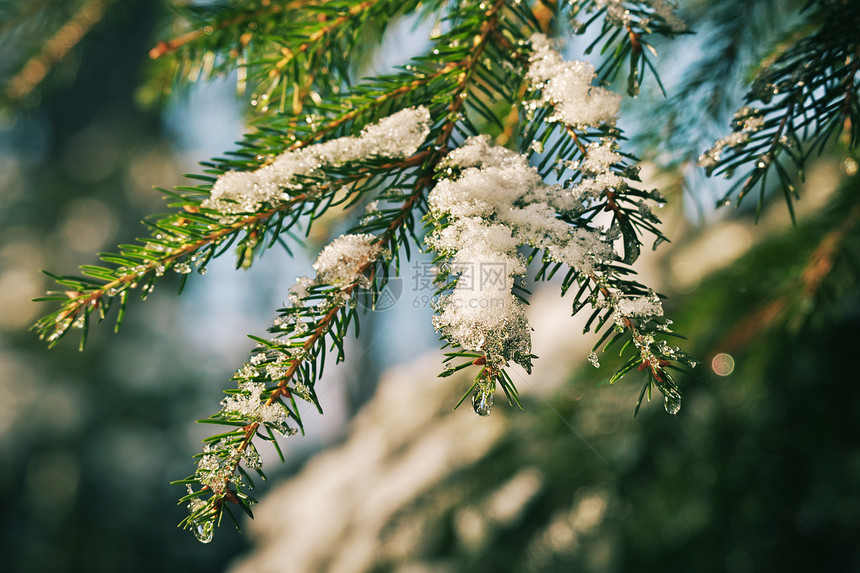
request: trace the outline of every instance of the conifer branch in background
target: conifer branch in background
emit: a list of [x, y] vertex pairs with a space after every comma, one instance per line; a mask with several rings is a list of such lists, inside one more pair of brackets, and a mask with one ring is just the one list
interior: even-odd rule
[[794, 220], [793, 201], [798, 198], [793, 173], [798, 172], [801, 178], [809, 159], [821, 154], [833, 141], [843, 138], [843, 144], [852, 149], [860, 142], [860, 77], [857, 72], [860, 61], [860, 4], [839, 0], [820, 0], [807, 3], [807, 18], [797, 25], [801, 31], [813, 26], [813, 32], [799, 34], [779, 47], [778, 51], [759, 69], [745, 98], [746, 105], [736, 113], [733, 132], [719, 140], [699, 157], [698, 163], [709, 174], [720, 174], [730, 177], [741, 174], [723, 198], [723, 203], [730, 204], [733, 197], [738, 204], [751, 192], [758, 189], [758, 213], [764, 203], [768, 176], [774, 173]]
[[381, 41], [389, 23], [397, 17], [421, 9], [429, 12], [438, 8], [439, 2], [421, 3], [415, 0], [365, 0], [361, 2], [321, 2], [314, 0], [295, 0], [288, 2], [238, 2], [231, 5], [184, 6], [178, 11], [187, 30], [172, 39], [160, 41], [150, 52], [150, 57], [158, 61], [156, 81], [167, 95], [177, 86], [237, 71], [238, 93], [250, 95], [251, 106], [257, 114], [281, 113], [299, 114], [308, 101], [320, 103], [323, 99], [342, 92], [351, 82], [360, 59], [356, 54]]
[[[66, 58], [69, 54], [102, 19], [111, 0], [87, 0], [78, 5], [65, 21], [55, 30], [51, 30], [44, 39], [39, 50], [28, 58], [12, 76], [3, 82], [2, 100], [3, 105], [16, 105], [25, 100], [45, 79], [54, 66]], [[62, 12], [66, 7], [60, 2], [50, 0], [44, 1], [33, 0], [27, 3], [10, 3], [6, 6], [0, 5], [0, 35], [7, 31], [22, 33], [22, 29], [28, 27], [45, 28], [44, 20], [50, 21], [57, 16], [51, 12]]]

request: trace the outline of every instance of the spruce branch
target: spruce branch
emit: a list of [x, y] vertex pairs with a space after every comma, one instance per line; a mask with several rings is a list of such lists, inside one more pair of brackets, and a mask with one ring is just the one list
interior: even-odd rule
[[665, 95], [664, 90], [650, 56], [657, 57], [657, 51], [648, 40], [650, 35], [672, 37], [689, 32], [687, 25], [676, 15], [677, 3], [672, 0], [643, 0], [637, 1], [615, 0], [576, 0], [572, 5], [569, 15], [572, 30], [577, 34], [584, 34], [591, 25], [603, 17], [598, 35], [586, 49], [586, 55], [598, 47], [601, 54], [612, 54], [597, 69], [599, 81], [610, 81], [616, 77], [626, 62], [629, 70], [627, 76], [627, 93], [632, 96], [638, 95], [641, 83], [647, 69], [651, 71]]
[[[472, 386], [474, 410], [483, 416], [489, 413], [497, 383], [514, 404], [517, 392], [504, 370], [511, 361], [530, 371], [532, 359], [529, 328], [517, 291], [528, 294], [515, 282], [526, 270], [515, 249], [526, 245], [543, 254], [543, 266], [537, 278], [549, 278], [563, 266], [570, 267], [561, 287], [564, 293], [578, 280], [584, 282], [574, 302], [574, 315], [589, 301], [595, 310], [585, 330], [598, 318], [597, 332], [613, 324], [616, 330], [606, 349], [627, 334], [636, 351], [612, 378], [613, 383], [636, 365], [650, 372], [646, 388], [653, 382], [664, 395], [667, 412], [678, 413], [681, 393], [666, 369], [676, 363], [692, 367], [695, 363], [663, 339], [672, 334], [657, 295], [623, 276], [632, 272], [615, 264], [617, 257], [611, 243], [622, 237], [625, 263], [631, 264], [638, 258], [641, 233], [653, 232], [658, 242], [665, 240], [645, 199], [664, 200], [658, 192], [644, 192], [628, 184], [628, 179], [638, 179], [636, 170], [624, 164], [624, 157], [616, 152], [615, 140], [621, 136], [614, 125], [619, 105], [619, 96], [592, 84], [596, 72], [585, 62], [564, 62], [541, 34], [532, 35], [528, 70], [532, 99], [526, 105], [528, 115], [521, 139], [531, 157], [542, 156], [536, 167], [530, 167], [522, 155], [490, 145], [486, 139], [470, 138], [447, 157], [438, 176], [440, 181], [431, 193], [428, 223], [432, 230], [425, 240], [445, 264], [437, 278], [440, 295], [434, 324], [454, 350], [446, 355], [446, 361], [465, 360], [442, 373], [447, 376], [472, 364], [481, 366]], [[603, 210], [612, 214], [609, 231], [594, 225], [592, 219]], [[552, 172], [564, 185], [548, 186], [542, 181]], [[610, 327], [595, 346], [596, 350], [614, 331]], [[484, 273], [498, 273], [493, 281], [486, 280]], [[597, 366], [595, 353], [589, 359]]]
[[803, 27], [809, 27], [811, 22], [817, 23], [813, 30], [782, 49], [772, 62], [759, 70], [745, 98], [746, 105], [735, 114], [734, 130], [701, 155], [698, 162], [708, 175], [723, 175], [729, 179], [739, 171], [743, 173], [720, 201], [728, 206], [734, 197], [737, 206], [751, 191], [759, 190], [757, 216], [761, 210], [767, 190], [767, 176], [774, 171], [793, 220], [793, 202], [797, 197], [793, 172], [803, 175], [803, 170], [811, 157], [822, 153], [830, 143], [844, 133], [844, 143], [851, 149], [860, 143], [860, 106], [857, 102], [860, 79], [858, 68], [860, 45], [856, 31], [860, 21], [860, 9], [852, 3], [820, 1], [811, 3]]
[[[199, 459], [197, 473], [177, 483], [185, 484], [189, 492], [180, 502], [189, 504], [189, 515], [181, 525], [192, 528], [200, 540], [209, 541], [225, 510], [232, 517], [226, 502], [238, 503], [248, 514], [253, 500], [246, 491], [254, 486], [241, 466], [243, 462], [263, 475], [253, 437], [274, 441], [274, 431], [290, 435], [289, 419], [301, 425], [294, 399], [296, 395], [321, 407], [313, 390], [324, 363], [326, 337], [330, 339], [340, 361], [344, 358], [343, 338], [351, 321], [359, 322], [355, 304], [356, 289], [370, 287], [374, 299], [387, 273], [377, 273], [377, 269], [387, 270], [386, 253], [396, 253], [415, 209], [424, 203], [426, 191], [435, 183], [432, 174], [449, 152], [449, 143], [462, 117], [461, 108], [483, 50], [505, 1], [498, 0], [487, 12], [474, 37], [473, 52], [456, 65], [459, 72], [441, 123], [437, 123], [431, 132], [432, 145], [407, 160], [420, 166], [406, 177], [412, 188], [398, 209], [379, 216], [378, 220], [359, 225], [353, 233], [342, 236], [324, 249], [315, 263], [316, 280], [300, 279], [291, 294], [293, 306], [283, 309], [273, 328], [281, 335], [270, 341], [258, 339], [258, 353], [236, 375], [244, 406], [235, 409], [230, 398], [224, 400], [222, 412], [204, 421], [240, 428], [207, 439], [207, 446]], [[261, 415], [277, 404], [284, 412], [267, 416]], [[347, 264], [349, 270], [330, 266], [333, 259], [338, 267]], [[384, 225], [378, 234], [360, 233], [377, 229]], [[291, 400], [291, 409], [282, 399]], [[316, 303], [306, 307], [305, 301]]]
[[[264, 411], [281, 406], [284, 412], [271, 417], [248, 420], [246, 410], [238, 420], [228, 405], [219, 413], [203, 422], [233, 426], [244, 423], [239, 429], [206, 439], [208, 444], [217, 444], [220, 459], [213, 469], [209, 464], [198, 464], [198, 471], [192, 476], [176, 483], [185, 484], [189, 492], [179, 503], [189, 502], [190, 514], [179, 526], [193, 528], [199, 540], [207, 542], [212, 538], [214, 525], [220, 522], [226, 502], [236, 503], [249, 510], [253, 500], [245, 491], [254, 487], [252, 482], [246, 480], [239, 464], [250, 460], [250, 467], [264, 476], [253, 439], [257, 437], [276, 444], [273, 430], [285, 435], [296, 433], [286, 422], [290, 418], [301, 427], [301, 421], [294, 397], [298, 396], [322, 410], [314, 390], [314, 381], [321, 375], [327, 336], [338, 350], [337, 361], [343, 360], [343, 339], [351, 320], [359, 321], [354, 304], [350, 304], [358, 288], [374, 282], [376, 266], [401, 226], [421, 199], [421, 186], [426, 184], [417, 179], [415, 192], [407, 199], [382, 233], [373, 237], [366, 256], [351, 271], [353, 279], [327, 292], [293, 294], [297, 302], [307, 300], [322, 301], [316, 307], [296, 306], [284, 310], [275, 326], [293, 324], [286, 346], [275, 339], [269, 341], [258, 339], [258, 354], [233, 378], [240, 380], [240, 392], [252, 384], [259, 384], [254, 390], [249, 390], [251, 411]], [[204, 460], [211, 450], [211, 445], [200, 458]], [[265, 386], [256, 380], [264, 380], [275, 387]], [[204, 503], [201, 497], [206, 493], [212, 494]], [[283, 399], [290, 400], [292, 408], [283, 403]], [[267, 434], [259, 433], [262, 427]], [[232, 482], [236, 490], [229, 488]]]
[[237, 92], [251, 94], [251, 105], [262, 116], [288, 111], [297, 115], [310, 102], [319, 102], [334, 94], [343, 93], [349, 84], [360, 60], [354, 56], [358, 46], [378, 43], [393, 18], [414, 12], [422, 6], [415, 0], [349, 0], [327, 1], [294, 0], [284, 2], [240, 3], [227, 7], [186, 9], [181, 12], [191, 29], [172, 40], [159, 42], [150, 52], [150, 57], [159, 61], [160, 76], [154, 80], [169, 90], [173, 86], [239, 70]]
[[[287, 10], [300, 8], [315, 0], [295, 0], [291, 2], [262, 2], [256, 9], [248, 10], [241, 4], [236, 5], [238, 11], [234, 13], [219, 7], [217, 18], [207, 18], [203, 11], [207, 9], [203, 7], [187, 7], [184, 14], [191, 29], [169, 40], [161, 40], [149, 51], [149, 57], [154, 60], [168, 55], [185, 46], [200, 40], [204, 37], [244, 23], [255, 22], [263, 19], [268, 20], [273, 16]], [[239, 44], [247, 43], [240, 39]]]
[[50, 292], [46, 296], [34, 300], [62, 302], [59, 309], [39, 320], [33, 328], [52, 347], [73, 328], [82, 330], [81, 347], [85, 345], [91, 315], [97, 310], [97, 321], [103, 320], [117, 299], [119, 307], [115, 328], [119, 329], [131, 291], [139, 290], [143, 299], [154, 289], [156, 281], [171, 269], [182, 276], [182, 285], [195, 265], [199, 274], [205, 274], [206, 266], [211, 259], [224, 253], [238, 240], [239, 248], [238, 266], [248, 265], [257, 251], [265, 246], [272, 246], [280, 235], [300, 223], [302, 215], [317, 217], [333, 206], [349, 201], [361, 187], [357, 185], [344, 195], [344, 189], [393, 170], [409, 168], [421, 162], [423, 156], [417, 155], [403, 160], [360, 166], [345, 176], [332, 182], [320, 180], [318, 185], [292, 191], [287, 198], [266, 209], [225, 219], [202, 206], [205, 200], [176, 195], [183, 210], [153, 223], [156, 233], [136, 245], [123, 245], [120, 252], [99, 255], [102, 261], [114, 265], [110, 267], [92, 266], [82, 267], [87, 277], [51, 276], [67, 290]]
[[[157, 220], [153, 225], [155, 232], [137, 245], [124, 245], [120, 253], [105, 253], [99, 257], [113, 267], [89, 266], [84, 268], [87, 278], [52, 275], [64, 289], [37, 300], [63, 302], [58, 310], [40, 320], [34, 327], [41, 337], [54, 345], [72, 328], [82, 329], [81, 346], [85, 343], [91, 315], [96, 309], [98, 321], [105, 319], [114, 298], [119, 297], [118, 326], [124, 314], [129, 292], [139, 288], [143, 298], [151, 292], [157, 279], [172, 268], [186, 280], [193, 264], [203, 270], [210, 259], [223, 253], [238, 240], [240, 266], [247, 265], [264, 245], [271, 246], [284, 233], [301, 222], [301, 215], [308, 215], [313, 220], [330, 207], [346, 200], [334, 198], [344, 185], [365, 181], [398, 165], [383, 164], [359, 168], [331, 182], [320, 180], [307, 182], [313, 193], [301, 189], [283, 190], [288, 196], [265, 209], [226, 219], [211, 211], [211, 189], [231, 168], [246, 172], [271, 166], [275, 159], [268, 149], [290, 141], [286, 151], [297, 151], [329, 135], [354, 129], [396, 105], [406, 105], [442, 94], [451, 94], [448, 113], [456, 117], [463, 104], [462, 97], [494, 22], [493, 16], [503, 4], [500, 0], [486, 13], [491, 19], [480, 24], [474, 54], [467, 49], [460, 50], [462, 59], [428, 70], [421, 61], [395, 78], [357, 90], [355, 95], [343, 99], [333, 119], [321, 125], [306, 121], [302, 132], [295, 121], [287, 122], [292, 132], [274, 126], [251, 134], [243, 142], [244, 149], [235, 154], [237, 158], [210, 163], [209, 175], [195, 176], [205, 182], [202, 186], [179, 188], [180, 194], [164, 191], [178, 201], [172, 205], [183, 210]], [[455, 129], [455, 123], [449, 121], [437, 144], [443, 146]]]
[[[267, 441], [281, 454], [277, 434], [287, 437], [303, 429], [299, 402], [323, 409], [315, 390], [329, 353], [342, 362], [348, 328], [360, 329], [359, 304], [373, 309], [391, 274], [399, 272], [400, 253], [421, 242], [416, 226], [422, 216], [429, 231], [422, 243], [437, 252], [440, 269], [434, 325], [448, 346], [443, 376], [473, 366], [472, 407], [480, 416], [489, 414], [499, 385], [511, 404], [522, 406], [508, 370], [512, 362], [531, 370], [531, 330], [523, 308], [530, 294], [523, 283], [528, 263], [540, 256], [538, 279], [549, 279], [563, 267], [562, 294], [577, 285], [573, 315], [589, 304], [593, 311], [587, 325], [600, 335], [594, 350], [619, 344], [626, 361], [611, 382], [638, 366], [648, 376], [642, 395], [656, 384], [670, 413], [677, 413], [681, 395], [668, 369], [693, 362], [664, 339], [672, 334], [658, 295], [631, 278], [644, 234], [666, 241], [647, 201], [664, 201], [658, 192], [640, 189], [633, 157], [619, 150], [622, 134], [615, 126], [621, 97], [597, 84], [606, 74], [583, 62], [565, 62], [542, 34], [555, 4], [500, 0], [446, 4], [443, 32], [433, 36], [430, 51], [392, 73], [349, 86], [348, 53], [377, 36], [365, 37], [364, 30], [420, 8], [421, 3], [386, 0], [336, 0], [324, 2], [243, 2], [189, 9], [192, 30], [154, 49], [153, 56], [211, 72], [239, 67], [253, 70], [257, 103], [281, 101], [263, 112], [235, 151], [206, 163], [198, 184], [167, 191], [174, 212], [151, 220], [152, 235], [99, 257], [107, 266], [83, 266], [84, 277], [55, 277], [63, 289], [42, 299], [59, 302], [59, 309], [37, 322], [36, 331], [52, 345], [74, 327], [83, 328], [82, 346], [91, 320], [103, 320], [112, 306], [119, 305], [118, 325], [132, 290], [146, 295], [168, 270], [187, 276], [236, 246], [238, 267], [247, 267], [263, 251], [299, 231], [308, 232], [319, 217], [336, 207], [368, 203], [368, 213], [323, 249], [314, 261], [314, 277], [299, 277], [269, 330], [270, 338], [252, 336], [258, 345], [236, 373], [218, 412], [200, 422], [220, 426], [220, 432], [205, 439], [195, 472], [184, 480], [189, 514], [181, 524], [207, 543], [225, 515], [236, 521], [231, 506], [252, 516], [254, 473], [265, 480], [259, 448]], [[671, 11], [663, 0], [636, 3], [636, 18], [615, 23], [609, 4], [596, 2], [610, 27], [620, 25], [634, 53], [642, 50], [644, 30], [669, 34]], [[477, 274], [483, 265], [502, 265], [493, 285]], [[629, 58], [623, 46], [603, 66]], [[468, 290], [469, 265], [478, 290]], [[530, 258], [519, 255], [520, 248], [533, 249]], [[601, 36], [610, 46], [614, 31]]]
[[[839, 315], [845, 310], [832, 307], [835, 292], [849, 292], [858, 287], [858, 257], [857, 247], [860, 243], [860, 205], [857, 194], [857, 186], [850, 179], [841, 185], [832, 201], [810, 222], [803, 223], [789, 236], [780, 238], [777, 249], [773, 244], [766, 247], [776, 253], [765, 253], [764, 259], [786, 257], [800, 270], [782, 284], [770, 285], [762, 293], [750, 293], [751, 298], [759, 299], [747, 313], [747, 317], [725, 335], [718, 347], [725, 348], [727, 353], [740, 352], [769, 329], [782, 329], [793, 334], [801, 331], [801, 327], [817, 327], [815, 323], [828, 314]], [[759, 260], [746, 261], [745, 267], [762, 266]], [[823, 234], [819, 229], [828, 229]]]

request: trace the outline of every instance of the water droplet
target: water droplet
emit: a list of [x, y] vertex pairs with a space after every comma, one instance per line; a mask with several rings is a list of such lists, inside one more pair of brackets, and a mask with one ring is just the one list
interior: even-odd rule
[[681, 400], [680, 396], [674, 393], [664, 395], [664, 406], [666, 411], [670, 414], [675, 415], [679, 412], [681, 405]]
[[214, 536], [214, 524], [211, 520], [206, 522], [198, 525], [194, 530], [194, 534], [198, 541], [202, 543], [207, 543], [211, 542]]
[[588, 356], [589, 361], [595, 368], [599, 368], [600, 364], [599, 363], [598, 356], [595, 352], [591, 352]]
[[491, 413], [496, 385], [494, 381], [482, 382], [478, 384], [472, 398], [472, 404], [474, 412], [480, 416], [487, 416]]

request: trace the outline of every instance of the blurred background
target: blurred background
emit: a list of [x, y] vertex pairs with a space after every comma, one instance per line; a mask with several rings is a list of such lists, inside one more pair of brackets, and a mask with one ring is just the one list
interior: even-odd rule
[[[860, 378], [851, 357], [860, 343], [858, 158], [837, 144], [810, 168], [798, 207], [799, 223], [792, 227], [782, 196], [769, 198], [757, 226], [751, 209], [711, 209], [724, 187], [695, 174], [689, 160], [724, 132], [743, 92], [726, 88], [758, 53], [746, 45], [778, 36], [798, 3], [747, 2], [754, 26], [723, 48], [713, 11], [734, 2], [690, 2], [685, 14], [700, 32], [662, 59], [666, 89], [683, 94], [667, 103], [656, 93], [644, 93], [624, 117], [648, 183], [669, 192], [671, 203], [660, 212], [672, 242], [640, 261], [643, 281], [670, 296], [667, 311], [689, 340], [684, 349], [702, 360], [697, 379], [684, 379], [685, 402], [678, 417], [666, 415], [657, 399], [632, 418], [640, 381], [633, 374], [610, 388], [605, 382], [614, 365], [607, 355], [596, 370], [584, 360], [593, 342], [554, 285], [537, 288], [530, 313], [535, 332], [536, 372], [515, 379], [523, 393], [525, 412], [498, 403], [490, 419], [479, 419], [466, 408], [450, 412], [468, 382], [461, 378], [436, 379], [441, 364], [420, 279], [426, 260], [419, 257], [403, 274], [403, 293], [392, 309], [368, 314], [346, 364], [328, 370], [321, 394], [326, 416], [309, 416], [306, 436], [287, 441], [288, 462], [280, 466], [267, 451], [270, 482], [243, 535], [225, 525], [207, 546], [175, 527], [187, 511], [175, 503], [183, 490], [168, 483], [189, 474], [204, 431], [190, 422], [214, 412], [227, 381], [254, 345], [244, 335], [263, 334], [296, 276], [310, 272], [307, 257], [273, 249], [249, 270], [236, 272], [228, 256], [191, 281], [181, 297], [167, 280], [143, 303], [132, 304], [120, 333], [95, 327], [85, 353], [69, 341], [49, 351], [27, 329], [48, 307], [28, 301], [54, 286], [38, 269], [65, 274], [145, 232], [139, 220], [166, 207], [154, 185], [170, 188], [201, 161], [230, 149], [243, 132], [243, 103], [235, 94], [235, 78], [198, 84], [163, 101], [154, 96], [148, 50], [171, 31], [167, 4], [148, 0], [37, 0], [16, 3], [37, 13], [24, 28], [0, 21], [0, 73], [3, 95], [0, 113], [0, 490], [0, 569], [11, 572], [290, 571], [396, 571], [404, 573], [476, 571], [860, 571]], [[362, 68], [363, 75], [384, 70], [422, 49], [426, 25], [404, 21]], [[690, 53], [718, 54], [735, 46], [733, 72], [688, 93]]]

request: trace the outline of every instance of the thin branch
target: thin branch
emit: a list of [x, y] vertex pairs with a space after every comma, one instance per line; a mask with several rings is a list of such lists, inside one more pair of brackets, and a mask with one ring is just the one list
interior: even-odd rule
[[[87, 307], [97, 308], [101, 303], [101, 299], [110, 293], [134, 284], [160, 267], [164, 267], [230, 235], [254, 227], [281, 212], [289, 211], [312, 198], [306, 193], [300, 193], [289, 200], [257, 213], [251, 214], [216, 230], [192, 242], [183, 245], [145, 263], [138, 265], [130, 272], [84, 293], [73, 291], [67, 292], [70, 299], [60, 313], [61, 319], [75, 319]], [[418, 165], [426, 158], [427, 152], [422, 152], [403, 160], [384, 164], [379, 169], [403, 169]], [[358, 181], [369, 175], [369, 168], [360, 168], [350, 177], [321, 187], [320, 190], [339, 189], [346, 183]]]
[[297, 54], [306, 52], [314, 42], [331, 33], [337, 28], [357, 15], [373, 6], [381, 0], [365, 0], [364, 2], [351, 6], [347, 13], [329, 23], [313, 33], [309, 36], [308, 41], [300, 45], [296, 51], [291, 51], [287, 48], [282, 48], [283, 58], [274, 64], [274, 68], [269, 71], [269, 76], [273, 77], [291, 61]]

